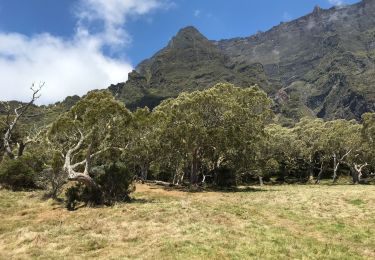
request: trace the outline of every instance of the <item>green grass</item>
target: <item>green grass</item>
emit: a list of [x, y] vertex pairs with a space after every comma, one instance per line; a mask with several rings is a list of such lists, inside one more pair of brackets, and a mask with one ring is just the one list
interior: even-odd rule
[[66, 211], [65, 207], [50, 200], [43, 202], [41, 192], [13, 192], [0, 190], [0, 259], [28, 259], [33, 258], [54, 259], [87, 258], [124, 259], [243, 259], [255, 258], [260, 259], [375, 259], [375, 186], [277, 186], [233, 192], [211, 192], [191, 193], [176, 191], [167, 191], [157, 187], [137, 185], [136, 202], [101, 208], [82, 208], [73, 212]]

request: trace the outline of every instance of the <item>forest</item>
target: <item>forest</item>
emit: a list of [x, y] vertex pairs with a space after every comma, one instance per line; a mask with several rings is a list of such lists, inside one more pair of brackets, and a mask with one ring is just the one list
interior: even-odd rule
[[339, 119], [331, 121], [306, 116], [292, 126], [280, 125], [274, 112], [272, 100], [259, 87], [242, 88], [226, 83], [220, 83], [206, 90], [182, 93], [178, 97], [167, 99], [152, 110], [146, 107], [130, 111], [108, 91], [92, 91], [77, 102], [72, 108], [58, 116], [51, 123], [33, 124], [33, 106], [43, 92], [43, 85], [32, 87], [31, 102], [18, 105], [2, 102], [1, 131], [2, 135], [0, 173], [0, 182], [3, 187], [13, 190], [44, 190], [45, 196], [58, 200], [64, 199], [67, 208], [73, 211], [80, 202], [87, 206], [108, 205], [118, 202], [131, 201], [136, 182], [161, 184], [168, 187], [183, 188], [192, 191], [200, 191], [206, 189], [229, 189], [242, 185], [315, 184], [336, 184], [348, 179], [353, 184], [371, 184], [375, 182], [375, 113], [363, 114], [361, 121]]

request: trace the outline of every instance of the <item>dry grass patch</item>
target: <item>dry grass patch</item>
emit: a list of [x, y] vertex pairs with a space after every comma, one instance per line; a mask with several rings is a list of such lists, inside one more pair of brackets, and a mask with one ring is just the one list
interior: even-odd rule
[[261, 190], [249, 189], [237, 192], [209, 192], [191, 193], [172, 190], [168, 191], [154, 186], [138, 185], [134, 203], [116, 205], [112, 207], [94, 208], [84, 208], [71, 212], [50, 200], [46, 201], [41, 200], [42, 194], [38, 192], [18, 192], [0, 191], [0, 259], [60, 258], [151, 259], [233, 259], [256, 258], [269, 259], [282, 258], [315, 259], [375, 259], [375, 186], [286, 186], [266, 187]]

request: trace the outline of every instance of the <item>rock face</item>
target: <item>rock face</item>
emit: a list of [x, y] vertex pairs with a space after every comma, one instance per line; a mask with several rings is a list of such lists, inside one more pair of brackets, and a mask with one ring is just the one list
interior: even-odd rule
[[326, 10], [316, 7], [312, 13], [293, 21], [281, 24], [266, 32], [247, 37], [218, 41], [209, 41], [193, 27], [184, 28], [169, 42], [168, 46], [157, 53], [151, 58], [139, 64], [135, 71], [129, 74], [129, 81], [109, 88], [122, 100], [132, 107], [147, 105], [153, 107], [165, 98], [174, 96], [183, 91], [190, 91], [206, 88], [218, 82], [230, 82], [244, 87], [257, 84], [276, 100], [275, 110], [281, 113], [282, 118], [294, 120], [306, 115], [315, 115], [326, 119], [341, 118], [359, 118], [363, 112], [375, 111], [375, 0], [366, 0], [350, 6], [336, 7]]
[[135, 70], [128, 75], [128, 81], [114, 86], [110, 86], [110, 90], [117, 94], [119, 98], [127, 103], [130, 108], [147, 105], [152, 108], [162, 100], [169, 97], [174, 97], [184, 91], [190, 91], [207, 88], [219, 82], [229, 82], [243, 86], [250, 86], [257, 84], [261, 85], [265, 88], [270, 87], [266, 78], [263, 67], [260, 63], [233, 63], [228, 56], [221, 51], [216, 44], [210, 41], [197, 30], [193, 27], [188, 27], [179, 31], [175, 37], [169, 42], [168, 46], [157, 53], [151, 58], [140, 63]]

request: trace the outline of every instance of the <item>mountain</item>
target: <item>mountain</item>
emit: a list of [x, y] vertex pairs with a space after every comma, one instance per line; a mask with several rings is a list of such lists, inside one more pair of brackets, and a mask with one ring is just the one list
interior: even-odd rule
[[152, 57], [142, 62], [129, 75], [127, 82], [113, 85], [109, 89], [131, 108], [147, 105], [153, 107], [165, 98], [177, 96], [180, 92], [197, 90], [207, 88], [218, 82], [227, 82], [246, 87], [257, 84], [275, 100], [275, 109], [283, 119], [295, 120], [306, 115], [313, 115], [327, 119], [340, 118], [359, 118], [364, 112], [375, 111], [375, 0], [364, 0], [357, 4], [332, 8], [327, 10], [316, 7], [312, 13], [300, 18], [274, 27], [268, 31], [244, 38], [238, 38], [211, 42], [192, 26], [180, 30], [167, 46]]
[[124, 101], [131, 108], [147, 105], [153, 107], [165, 98], [177, 96], [181, 92], [186, 91], [201, 90], [220, 82], [229, 82], [246, 87], [256, 84], [262, 85], [266, 89], [271, 87], [266, 77], [262, 64], [258, 63], [232, 62], [231, 58], [222, 51], [214, 42], [210, 41], [205, 37], [194, 27], [186, 27], [178, 32], [176, 36], [168, 43], [168, 46], [158, 52], [151, 58], [140, 63], [133, 72], [129, 73], [127, 82], [111, 86], [110, 90], [116, 94], [118, 98]]

